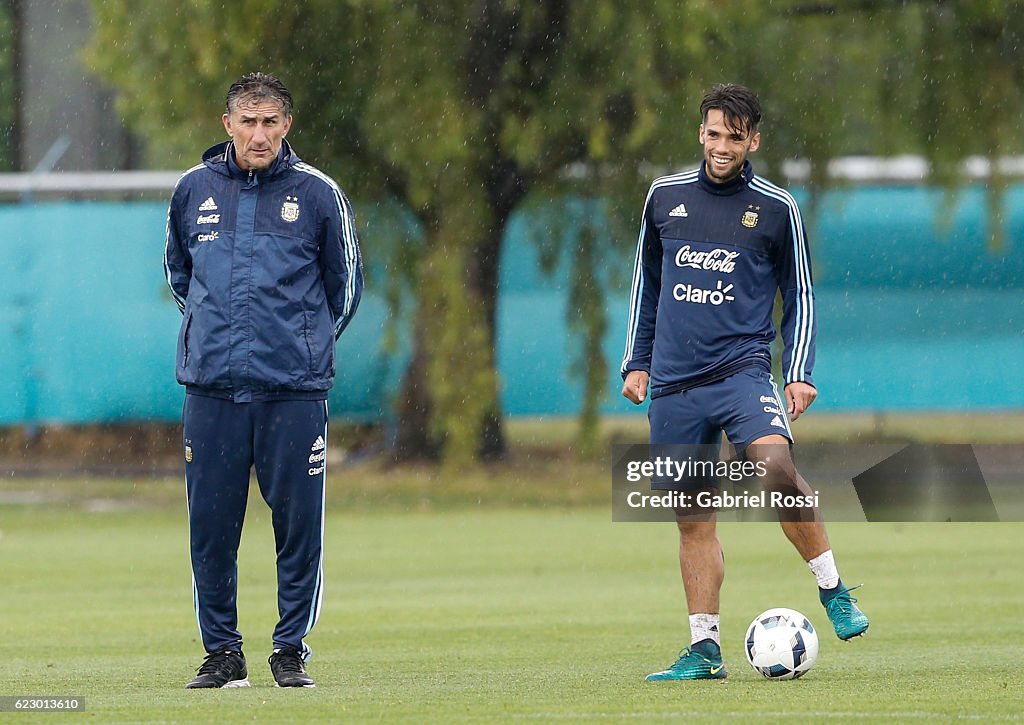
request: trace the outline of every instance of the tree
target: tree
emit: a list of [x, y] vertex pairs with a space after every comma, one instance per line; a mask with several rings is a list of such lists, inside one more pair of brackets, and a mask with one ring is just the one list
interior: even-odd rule
[[[402, 240], [390, 248], [389, 275], [414, 290], [413, 354], [399, 400], [398, 455], [442, 457], [453, 463], [502, 454], [504, 446], [494, 348], [497, 282], [503, 233], [511, 212], [529, 196], [551, 197], [568, 192], [602, 200], [611, 224], [636, 224], [643, 189], [655, 170], [673, 170], [700, 159], [695, 137], [701, 93], [716, 81], [743, 81], [759, 91], [767, 111], [762, 160], [775, 175], [783, 158], [810, 159], [812, 189], [827, 185], [826, 160], [847, 153], [925, 153], [938, 166], [969, 153], [1000, 154], [1011, 150], [1022, 101], [1021, 17], [1011, 0], [863, 2], [653, 0], [638, 5], [605, 0], [456, 0], [448, 2], [365, 0], [247, 1], [243, 9], [208, 0], [137, 4], [128, 0], [94, 0], [96, 34], [88, 53], [92, 66], [121, 91], [120, 104], [127, 121], [150, 141], [151, 163], [183, 167], [193, 163], [197, 140], [217, 137], [224, 87], [242, 72], [265, 68], [284, 78], [298, 100], [298, 122], [292, 136], [307, 158], [337, 176], [358, 199], [393, 200], [413, 213], [422, 231], [422, 241]], [[579, 306], [587, 380], [601, 380], [593, 346], [605, 324], [592, 307], [601, 294], [585, 279], [600, 237], [586, 229], [573, 243], [577, 267], [573, 295]], [[979, 133], [993, 104], [1001, 110], [997, 133]], [[595, 407], [590, 397], [585, 417], [592, 431]], [[628, 261], [633, 243], [617, 244]]]
[[22, 9], [20, 0], [7, 0], [0, 4], [0, 170], [6, 171], [18, 169], [21, 159], [19, 112], [22, 101], [19, 82], [18, 65], [21, 59], [22, 47], [20, 28], [22, 17]]
[[605, 164], [611, 176], [591, 178], [589, 193], [600, 194], [625, 177], [635, 184], [635, 163], [666, 139], [662, 108], [694, 104], [705, 27], [714, 27], [718, 11], [699, 3], [662, 2], [626, 11], [613, 1], [508, 3], [501, 0], [466, 0], [452, 4], [312, 1], [285, 5], [259, 0], [247, 3], [244, 15], [224, 5], [202, 1], [138, 6], [126, 0], [95, 0], [97, 30], [88, 54], [93, 67], [122, 91], [120, 103], [127, 120], [152, 142], [153, 158], [185, 164], [195, 152], [193, 139], [214, 135], [225, 83], [251, 68], [273, 69], [291, 85], [302, 117], [292, 137], [323, 167], [345, 169], [339, 176], [360, 196], [393, 196], [415, 213], [425, 237], [410, 271], [417, 298], [413, 354], [399, 405], [399, 455], [443, 455], [453, 462], [500, 454], [504, 447], [494, 359], [495, 304], [501, 239], [510, 213], [530, 190], [559, 188], [563, 171], [569, 163]]

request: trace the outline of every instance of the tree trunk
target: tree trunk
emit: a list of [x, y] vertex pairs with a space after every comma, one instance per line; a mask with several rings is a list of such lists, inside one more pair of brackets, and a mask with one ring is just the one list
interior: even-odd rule
[[26, 157], [24, 137], [27, 122], [24, 99], [24, 77], [27, 72], [24, 44], [25, 30], [25, 12], [22, 0], [8, 0], [11, 44], [10, 54], [12, 69], [9, 79], [12, 85], [11, 99], [13, 109], [8, 138], [8, 153], [12, 171], [24, 171], [30, 168]]
[[[475, 265], [476, 274], [470, 276], [471, 291], [474, 296], [482, 301], [484, 323], [487, 327], [487, 335], [491, 350], [489, 356], [496, 369], [498, 364], [496, 345], [497, 325], [496, 312], [499, 289], [499, 279], [500, 257], [505, 227], [504, 220], [500, 224], [496, 224], [490, 233], [481, 241]], [[502, 402], [496, 390], [494, 405], [485, 413], [481, 431], [479, 454], [482, 460], [496, 460], [505, 456], [506, 450], [503, 422]], [[495, 369], [495, 378], [500, 377]]]
[[504, 453], [503, 425], [498, 394], [494, 344], [498, 262], [504, 225], [496, 229], [482, 184], [473, 184], [473, 171], [467, 170], [463, 176], [451, 171], [450, 188], [438, 188], [437, 219], [425, 225], [425, 252], [418, 271], [418, 296], [413, 341], [413, 356], [403, 384], [394, 454], [398, 460], [443, 458], [447, 464], [461, 465], [480, 459], [494, 459]]
[[440, 457], [441, 447], [437, 439], [431, 435], [431, 405], [427, 379], [427, 342], [425, 338], [424, 310], [422, 305], [417, 309], [415, 323], [413, 327], [413, 354], [403, 380], [401, 395], [398, 406], [395, 436], [393, 447], [393, 456], [396, 461], [436, 460]]

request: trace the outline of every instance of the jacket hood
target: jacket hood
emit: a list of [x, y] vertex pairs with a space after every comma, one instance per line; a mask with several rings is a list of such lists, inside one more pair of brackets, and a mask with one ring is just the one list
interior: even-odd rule
[[[212, 170], [223, 175], [234, 178], [244, 178], [248, 176], [248, 172], [240, 168], [237, 164], [233, 150], [233, 141], [229, 140], [213, 146], [206, 150], [202, 156], [203, 163]], [[256, 173], [260, 178], [270, 177], [290, 168], [301, 161], [288, 142], [283, 139], [281, 148], [277, 157], [271, 166], [267, 169]]]

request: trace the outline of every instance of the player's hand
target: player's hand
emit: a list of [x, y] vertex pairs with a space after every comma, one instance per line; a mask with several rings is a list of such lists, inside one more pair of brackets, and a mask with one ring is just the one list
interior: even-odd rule
[[797, 420], [800, 416], [813, 402], [817, 396], [817, 391], [815, 387], [805, 382], [793, 382], [785, 386], [784, 390], [787, 406], [787, 411], [791, 421]]
[[622, 395], [635, 404], [640, 404], [646, 399], [649, 381], [649, 374], [641, 370], [634, 370], [627, 373], [622, 390]]

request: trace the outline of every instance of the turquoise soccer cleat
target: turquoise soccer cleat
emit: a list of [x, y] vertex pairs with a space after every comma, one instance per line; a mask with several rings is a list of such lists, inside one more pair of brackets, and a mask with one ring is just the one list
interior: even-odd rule
[[848, 589], [840, 583], [838, 592], [828, 597], [823, 589], [819, 593], [819, 597], [839, 639], [846, 641], [854, 637], [863, 635], [869, 627], [869, 619], [856, 605], [857, 599], [849, 595], [851, 590], [857, 589], [860, 585]]
[[692, 680], [709, 679], [726, 679], [727, 673], [722, 659], [720, 647], [709, 640], [686, 648], [681, 652], [676, 662], [667, 669], [647, 675], [645, 681], [653, 681]]

